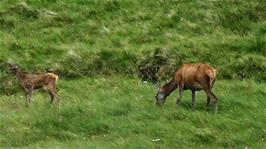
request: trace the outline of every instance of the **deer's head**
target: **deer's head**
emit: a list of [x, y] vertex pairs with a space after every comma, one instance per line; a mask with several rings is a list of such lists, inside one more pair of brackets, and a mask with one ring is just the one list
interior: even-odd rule
[[164, 93], [162, 88], [161, 87], [159, 82], [157, 82], [157, 92], [155, 97], [156, 101], [156, 104], [159, 105], [163, 104], [165, 102], [166, 98], [165, 93]]
[[19, 66], [16, 64], [10, 64], [10, 69], [11, 73], [15, 75], [15, 73], [16, 75], [19, 70]]

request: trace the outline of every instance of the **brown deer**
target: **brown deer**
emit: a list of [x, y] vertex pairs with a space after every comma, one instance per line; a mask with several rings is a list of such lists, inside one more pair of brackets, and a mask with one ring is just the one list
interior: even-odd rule
[[194, 110], [195, 108], [195, 101], [196, 91], [203, 90], [207, 95], [207, 100], [206, 111], [211, 100], [213, 102], [214, 106], [214, 113], [217, 113], [218, 104], [218, 100], [211, 90], [214, 84], [216, 77], [216, 71], [212, 67], [207, 64], [197, 63], [193, 64], [184, 64], [178, 69], [177, 70], [174, 77], [167, 83], [161, 87], [159, 84], [157, 95], [155, 96], [156, 100], [156, 104], [161, 104], [165, 102], [167, 96], [177, 88], [179, 89], [179, 95], [177, 98], [177, 102], [175, 103], [179, 104], [182, 98], [184, 90], [189, 89], [192, 91], [192, 105]]
[[44, 88], [49, 94], [51, 96], [51, 100], [50, 103], [52, 103], [55, 97], [57, 100], [59, 104], [59, 100], [56, 89], [56, 83], [59, 77], [56, 74], [52, 73], [33, 74], [28, 74], [21, 71], [18, 65], [14, 64], [10, 64], [10, 69], [11, 73], [15, 75], [17, 79], [25, 91], [26, 93], [26, 104], [28, 105], [31, 101], [32, 94], [34, 89]]

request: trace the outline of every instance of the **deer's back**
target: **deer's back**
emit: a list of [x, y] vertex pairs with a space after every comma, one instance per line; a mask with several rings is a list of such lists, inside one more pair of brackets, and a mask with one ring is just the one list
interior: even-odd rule
[[208, 79], [209, 73], [212, 73], [213, 72], [213, 68], [210, 66], [206, 64], [198, 63], [194, 63], [196, 64], [185, 64], [180, 67], [177, 71], [176, 74], [176, 78], [177, 82], [183, 82], [186, 87], [189, 88], [201, 89], [202, 87], [202, 86], [201, 82], [205, 82], [209, 80]]
[[36, 85], [34, 86], [41, 86], [49, 84], [51, 82], [56, 81], [55, 77], [47, 73], [43, 73], [45, 74], [28, 74], [26, 75], [24, 81], [27, 83], [31, 83]]

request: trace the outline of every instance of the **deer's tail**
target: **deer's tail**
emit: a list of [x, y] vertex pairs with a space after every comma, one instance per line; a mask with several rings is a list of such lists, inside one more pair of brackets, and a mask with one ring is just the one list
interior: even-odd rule
[[211, 88], [212, 88], [216, 78], [216, 70], [214, 69], [209, 69], [207, 72], [207, 74], [209, 78], [209, 84]]
[[48, 75], [52, 76], [52, 78], [54, 78], [55, 82], [56, 84], [59, 79], [59, 76], [53, 73], [48, 73]]

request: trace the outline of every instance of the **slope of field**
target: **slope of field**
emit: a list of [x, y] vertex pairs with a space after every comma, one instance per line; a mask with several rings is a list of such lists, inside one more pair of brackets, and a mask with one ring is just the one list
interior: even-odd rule
[[[129, 0], [121, 1], [110, 0], [94, 1], [74, 1], [70, 3], [66, 0], [39, 1], [27, 0], [23, 2], [16, 0], [2, 0], [0, 4], [0, 46], [1, 52], [0, 63], [11, 62], [21, 64], [26, 70], [33, 71], [46, 69], [51, 67], [57, 70], [63, 76], [69, 78], [98, 74], [131, 73], [138, 73], [139, 64], [146, 60], [148, 56], [158, 49], [164, 49], [166, 55], [174, 55], [165, 63], [173, 69], [182, 63], [196, 62], [200, 61], [211, 64], [220, 69], [219, 77], [224, 79], [241, 78], [251, 78], [261, 81], [266, 81], [266, 74], [261, 72], [266, 71], [266, 4], [264, 0], [244, 1], [165, 1], [161, 0], [157, 1], [139, 0], [133, 1]], [[147, 64], [151, 63], [148, 58]]]

